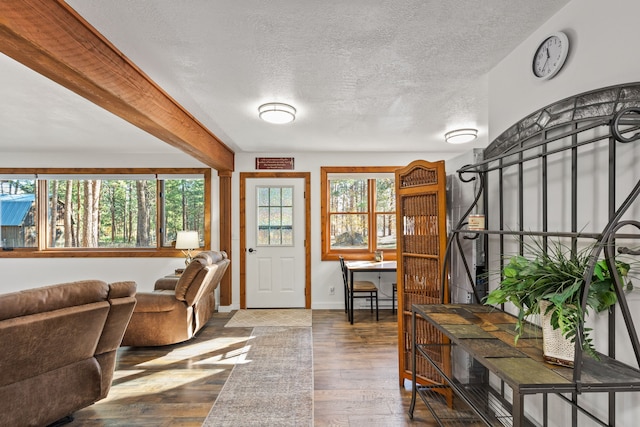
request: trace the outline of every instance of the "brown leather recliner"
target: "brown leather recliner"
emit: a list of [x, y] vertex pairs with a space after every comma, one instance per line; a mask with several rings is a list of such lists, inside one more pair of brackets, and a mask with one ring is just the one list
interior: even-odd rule
[[44, 426], [66, 417], [78, 410], [106, 397], [111, 387], [116, 361], [116, 353], [134, 308], [136, 286], [135, 282], [122, 282], [110, 284], [97, 280], [85, 280], [0, 295], [0, 426]]
[[137, 293], [137, 304], [122, 342], [122, 346], [159, 346], [173, 344], [185, 341], [191, 338], [202, 328], [215, 312], [215, 291], [230, 262], [225, 252], [205, 251], [197, 254], [185, 269], [181, 276], [173, 278], [162, 278], [156, 281], [153, 293]]

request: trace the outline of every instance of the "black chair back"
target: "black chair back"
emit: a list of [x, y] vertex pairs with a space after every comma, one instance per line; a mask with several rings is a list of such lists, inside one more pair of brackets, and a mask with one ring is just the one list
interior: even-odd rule
[[343, 283], [345, 288], [345, 291], [348, 287], [348, 274], [344, 259], [342, 255], [340, 255], [339, 258], [341, 269], [343, 279]]

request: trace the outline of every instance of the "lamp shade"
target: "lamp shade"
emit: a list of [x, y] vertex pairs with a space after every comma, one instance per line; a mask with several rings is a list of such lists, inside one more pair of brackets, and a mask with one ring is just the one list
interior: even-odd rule
[[473, 141], [477, 137], [478, 129], [466, 128], [468, 129], [461, 129], [450, 131], [445, 134], [445, 139], [447, 143], [454, 144], [461, 144]]
[[199, 248], [200, 244], [198, 235], [198, 231], [178, 231], [177, 234], [175, 249], [179, 249], [188, 249], [187, 250]]
[[275, 124], [284, 124], [292, 122], [295, 118], [296, 110], [293, 106], [282, 103], [267, 103], [262, 105], [258, 108], [259, 112], [259, 117], [264, 121]]

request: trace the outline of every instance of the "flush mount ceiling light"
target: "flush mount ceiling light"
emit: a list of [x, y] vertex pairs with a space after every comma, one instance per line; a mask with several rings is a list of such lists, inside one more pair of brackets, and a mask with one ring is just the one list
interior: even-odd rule
[[450, 131], [445, 134], [445, 139], [447, 143], [454, 144], [461, 144], [473, 141], [477, 136], [477, 129], [467, 128], [469, 129], [461, 129]]
[[293, 106], [282, 103], [267, 103], [262, 105], [258, 109], [260, 118], [267, 122], [275, 124], [284, 124], [292, 122], [295, 118], [296, 110]]

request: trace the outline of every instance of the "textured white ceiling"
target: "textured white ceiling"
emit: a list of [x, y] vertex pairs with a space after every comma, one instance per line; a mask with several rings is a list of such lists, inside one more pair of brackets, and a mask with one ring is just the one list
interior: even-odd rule
[[[312, 0], [144, 0], [68, 0], [69, 4], [226, 144], [237, 152], [366, 151], [463, 151], [487, 144], [487, 72], [570, 0], [424, 0], [420, 1], [326, 0], [321, 2]], [[160, 142], [41, 77], [24, 72], [23, 67], [0, 57], [0, 73], [6, 76], [19, 70], [13, 84], [0, 86], [0, 98], [13, 100], [10, 112], [3, 101], [0, 117], [17, 116], [0, 125], [0, 131], [23, 148], [35, 143], [38, 149], [79, 149], [170, 152], [175, 149]], [[292, 103], [299, 112], [295, 122], [287, 125], [271, 125], [257, 119], [257, 106], [270, 101]], [[475, 127], [481, 130], [477, 142], [463, 146], [445, 145], [442, 134], [458, 127]], [[6, 138], [0, 138], [0, 151], [10, 149]]]

